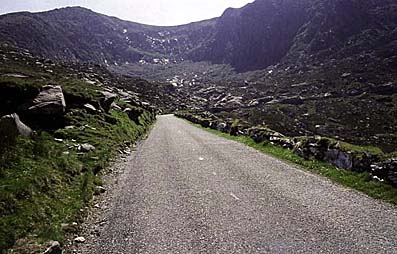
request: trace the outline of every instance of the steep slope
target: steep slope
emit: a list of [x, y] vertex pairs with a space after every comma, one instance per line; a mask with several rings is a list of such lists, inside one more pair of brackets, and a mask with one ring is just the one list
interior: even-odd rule
[[300, 28], [307, 20], [307, 11], [310, 1], [305, 0], [301, 1], [288, 0], [284, 1], [270, 0], [264, 1], [262, 0], [249, 4], [245, 7], [240, 9], [227, 9], [217, 22], [216, 27], [216, 33], [213, 40], [208, 42], [206, 46], [195, 52], [189, 55], [192, 60], [206, 60], [216, 63], [223, 63], [230, 64], [239, 71], [262, 69], [270, 65], [278, 63], [288, 52], [293, 43], [293, 40]]
[[91, 61], [115, 65], [127, 63], [135, 63], [141, 60], [162, 64], [166, 64], [181, 60], [207, 61], [232, 65], [238, 72], [263, 69], [271, 65], [286, 61], [290, 64], [295, 64], [299, 61], [311, 61], [329, 59], [337, 57], [346, 57], [374, 48], [395, 48], [395, 40], [397, 19], [396, 4], [391, 0], [369, 0], [364, 2], [356, 0], [303, 0], [299, 1], [258, 0], [240, 9], [227, 9], [221, 17], [210, 20], [174, 27], [160, 27], [138, 24], [95, 13], [87, 9], [77, 7], [60, 9], [41, 13], [17, 13], [0, 16], [0, 41], [7, 41], [46, 57], [67, 60]]
[[119, 64], [127, 62], [136, 62], [142, 59], [152, 58], [177, 59], [184, 52], [196, 47], [207, 38], [206, 34], [211, 32], [213, 21], [205, 21], [184, 26], [170, 28], [149, 26], [125, 21], [115, 18], [95, 13], [87, 9], [76, 7], [71, 7], [40, 13], [17, 13], [0, 16], [0, 41], [9, 42], [21, 48], [29, 49], [34, 53], [49, 58], [65, 60], [91, 61], [104, 64]]

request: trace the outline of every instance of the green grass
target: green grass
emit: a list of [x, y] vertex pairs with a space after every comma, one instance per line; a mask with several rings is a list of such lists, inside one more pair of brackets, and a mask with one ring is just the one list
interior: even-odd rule
[[[239, 142], [262, 152], [284, 161], [299, 165], [301, 169], [327, 177], [333, 181], [341, 184], [344, 186], [357, 190], [366, 194], [371, 197], [382, 200], [395, 205], [397, 204], [397, 190], [391, 186], [380, 182], [371, 181], [368, 173], [357, 173], [337, 168], [327, 163], [314, 160], [307, 160], [297, 155], [290, 150], [272, 144], [268, 142], [257, 143], [249, 137], [243, 136], [233, 136], [213, 129], [205, 128], [198, 124], [194, 124], [186, 120], [185, 121], [197, 127], [224, 138]], [[375, 151], [379, 151], [376, 148]]]
[[[75, 109], [68, 113], [66, 117], [69, 124], [76, 127], [69, 129], [60, 129], [53, 133], [42, 132], [31, 139], [23, 138], [16, 139], [16, 143], [1, 153], [0, 162], [0, 253], [11, 247], [18, 238], [30, 238], [40, 243], [52, 240], [64, 241], [65, 230], [61, 228], [61, 224], [79, 221], [82, 214], [80, 210], [88, 205], [93, 195], [95, 185], [101, 185], [101, 174], [120, 147], [127, 143], [131, 144], [143, 136], [148, 130], [153, 119], [152, 115], [146, 112], [141, 116], [138, 123], [132, 122], [124, 112], [111, 111], [109, 115], [104, 113], [92, 115], [80, 109]], [[95, 146], [97, 150], [86, 153], [82, 153], [69, 147], [87, 142]], [[54, 138], [61, 138], [65, 141], [61, 143], [55, 141]]]
[[[74, 128], [50, 129], [43, 130], [47, 123], [42, 123], [35, 126], [25, 122], [36, 131], [32, 138], [24, 138], [20, 137], [5, 144], [0, 144], [0, 254], [5, 253], [19, 240], [37, 243], [43, 243], [50, 240], [64, 241], [65, 234], [74, 232], [72, 227], [62, 229], [61, 224], [69, 224], [73, 222], [80, 222], [91, 201], [96, 186], [102, 184], [101, 175], [119, 150], [132, 144], [147, 134], [154, 119], [154, 115], [142, 109], [143, 114], [139, 117], [138, 122], [131, 121], [126, 113], [112, 110], [108, 113], [102, 111], [91, 114], [81, 107], [84, 103], [91, 103], [99, 108], [102, 87], [96, 86], [79, 79], [77, 75], [85, 69], [77, 71], [59, 64], [46, 66], [53, 71], [49, 72], [35, 63], [38, 59], [15, 60], [11, 54], [7, 63], [0, 66], [0, 116], [17, 111], [20, 106], [32, 100], [44, 85], [51, 84], [61, 85], [64, 93], [68, 111], [61, 121]], [[85, 153], [78, 151], [77, 147], [85, 142], [95, 146], [96, 150]], [[27, 78], [19, 78], [2, 76], [9, 73], [26, 74]], [[117, 101], [120, 106], [133, 108], [133, 106]], [[101, 75], [101, 68], [95, 68], [96, 74]], [[55, 138], [64, 140], [62, 142], [56, 141]]]

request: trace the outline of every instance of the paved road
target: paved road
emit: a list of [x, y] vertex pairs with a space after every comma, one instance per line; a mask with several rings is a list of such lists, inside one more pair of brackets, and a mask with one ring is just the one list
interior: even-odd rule
[[288, 164], [258, 152], [242, 144], [224, 139], [192, 126], [173, 116], [160, 116], [148, 139], [141, 144], [131, 162], [130, 167], [121, 177], [107, 219], [108, 223], [102, 228], [100, 234], [85, 253], [301, 253], [397, 253], [397, 208], [384, 204], [335, 184], [321, 177], [304, 172]]

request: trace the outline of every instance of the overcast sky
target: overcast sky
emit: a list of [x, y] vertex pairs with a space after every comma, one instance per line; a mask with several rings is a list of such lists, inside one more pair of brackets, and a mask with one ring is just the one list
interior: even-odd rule
[[122, 19], [133, 21], [146, 24], [157, 25], [175, 25], [187, 23], [220, 16], [225, 9], [229, 7], [241, 7], [254, 0], [0, 0], [0, 14], [21, 11], [30, 11], [35, 12], [49, 10], [56, 8], [68, 6], [80, 6], [88, 8], [100, 13], [118, 17]]

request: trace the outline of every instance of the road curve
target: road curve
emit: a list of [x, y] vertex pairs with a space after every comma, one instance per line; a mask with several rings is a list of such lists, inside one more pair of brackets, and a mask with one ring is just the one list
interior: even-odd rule
[[88, 241], [85, 253], [268, 253], [397, 253], [397, 208], [372, 199], [364, 195], [340, 186], [322, 177], [305, 172], [239, 143], [222, 138], [195, 127], [171, 115], [160, 116], [148, 139], [143, 142], [135, 153], [127, 170], [121, 175], [106, 218], [107, 223], [101, 229], [97, 236]]

